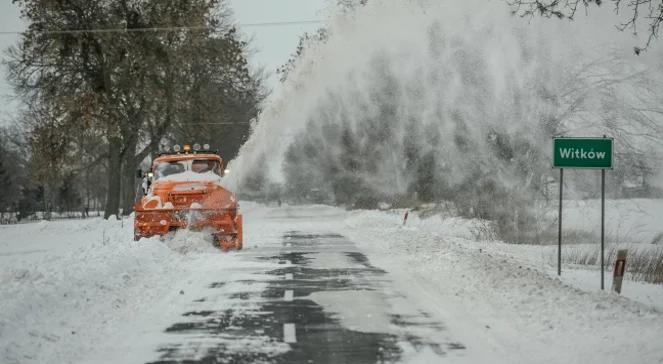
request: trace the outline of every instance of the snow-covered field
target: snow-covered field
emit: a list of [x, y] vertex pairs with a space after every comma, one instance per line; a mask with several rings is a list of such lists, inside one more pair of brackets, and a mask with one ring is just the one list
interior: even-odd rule
[[[660, 220], [663, 213], [663, 200], [657, 199], [624, 199], [620, 200], [606, 200], [606, 240], [610, 243], [626, 244], [630, 243], [659, 244], [663, 247], [663, 225]], [[594, 233], [597, 237], [600, 231], [600, 200], [587, 200], [581, 201], [565, 200], [563, 222], [565, 231], [571, 230]], [[570, 238], [569, 243], [578, 243], [583, 241], [574, 241]]]
[[[158, 339], [149, 333], [160, 331], [181, 313], [179, 307], [195, 298], [206, 275], [217, 274], [216, 280], [237, 280], [253, 263], [245, 257], [279, 244], [284, 233], [291, 230], [341, 233], [354, 241], [376, 266], [387, 271], [396, 288], [411, 304], [429, 311], [469, 348], [464, 362], [506, 362], [663, 363], [663, 287], [626, 280], [623, 296], [598, 290], [598, 272], [565, 265], [562, 280], [558, 279], [550, 255], [552, 247], [511, 245], [484, 239], [476, 222], [435, 216], [423, 220], [412, 213], [406, 226], [402, 225], [402, 211], [348, 211], [324, 206], [268, 207], [246, 202], [242, 204], [246, 223], [245, 252], [221, 253], [210, 246], [202, 234], [184, 231], [164, 240], [155, 238], [132, 242], [132, 221], [71, 220], [0, 227], [0, 363], [144, 362], [153, 359]], [[647, 235], [655, 234], [657, 226], [653, 218], [647, 225]], [[645, 222], [642, 218], [622, 217], [622, 221]], [[288, 350], [282, 346], [261, 348], [265, 350]], [[644, 211], [660, 206], [660, 202], [652, 202]], [[328, 302], [334, 297], [319, 295], [318, 299]]]

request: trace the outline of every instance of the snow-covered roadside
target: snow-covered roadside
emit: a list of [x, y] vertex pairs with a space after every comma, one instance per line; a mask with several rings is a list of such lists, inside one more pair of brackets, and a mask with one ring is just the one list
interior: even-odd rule
[[81, 356], [94, 350], [96, 345], [136, 315], [148, 310], [166, 295], [176, 293], [185, 288], [186, 273], [183, 269], [183, 261], [190, 258], [156, 239], [144, 239], [137, 243], [132, 241], [132, 224], [130, 219], [121, 222], [116, 220], [88, 219], [5, 226], [0, 228], [0, 355], [3, 363], [76, 362]]
[[663, 329], [663, 314], [655, 309], [608, 292], [583, 291], [553, 277], [525, 255], [509, 254], [498, 250], [508, 245], [491, 242], [476, 242], [473, 238], [478, 231], [475, 222], [458, 219], [419, 220], [416, 216], [411, 216], [406, 227], [402, 227], [402, 214], [398, 212], [359, 211], [351, 213], [346, 223], [349, 228], [346, 234], [368, 252], [375, 264], [389, 270], [403, 289], [411, 295], [438, 307], [453, 332], [465, 333], [469, 337], [480, 335], [492, 337], [496, 353], [506, 362], [527, 362], [546, 363], [569, 362], [602, 363], [608, 362], [649, 363], [663, 363], [663, 346], [659, 337]]
[[[496, 256], [508, 259], [520, 265], [546, 273], [553, 278], [557, 278], [557, 245], [510, 244], [498, 241], [487, 223], [481, 221], [436, 215], [420, 218], [418, 213], [410, 214], [406, 227], [402, 227], [402, 231], [413, 231], [426, 232], [437, 236], [461, 238], [465, 248], [488, 252]], [[663, 200], [618, 200], [608, 202], [608, 206], [617, 211], [608, 216], [608, 226], [618, 226], [631, 232], [629, 241], [644, 241], [638, 239], [643, 236], [653, 236], [662, 234], [663, 228], [651, 215], [663, 210]], [[574, 264], [576, 258], [593, 255], [598, 262], [599, 242], [597, 235], [594, 243], [579, 244], [571, 239], [564, 240], [562, 251], [562, 276], [558, 278], [564, 283], [585, 291], [600, 291], [600, 272], [597, 266]], [[663, 313], [663, 285], [633, 280], [627, 263], [627, 270], [621, 295], [630, 299], [655, 308]], [[566, 226], [570, 229], [594, 234], [596, 226], [587, 223], [588, 217], [596, 217], [591, 214], [595, 209], [594, 201], [584, 202], [568, 202], [569, 208]], [[357, 219], [378, 219], [390, 226], [401, 225], [405, 209], [396, 211], [365, 211], [358, 213]], [[637, 252], [650, 252], [657, 255], [662, 246], [646, 243], [620, 243], [606, 242], [606, 260], [616, 249], [628, 249], [630, 254]], [[607, 266], [605, 277], [605, 285], [609, 288], [612, 282], [611, 266]], [[624, 220], [618, 222], [618, 217]]]
[[[98, 220], [74, 220], [0, 227], [0, 363], [81, 362], [142, 362], [153, 360], [164, 328], [173, 323], [195, 299], [220, 292], [207, 290], [212, 281], [239, 281], [247, 272], [266, 271], [272, 263], [250, 259], [281, 246], [283, 234], [289, 231], [334, 232], [345, 235], [365, 251], [372, 264], [386, 270], [402, 305], [430, 313], [431, 319], [441, 321], [452, 336], [467, 347], [467, 358], [481, 362], [526, 362], [530, 363], [585, 362], [661, 362], [663, 355], [660, 334], [663, 330], [663, 313], [611, 293], [574, 288], [565, 277], [575, 277], [566, 268], [563, 282], [557, 279], [543, 251], [551, 247], [511, 245], [487, 240], [493, 236], [475, 221], [435, 216], [424, 220], [411, 213], [407, 226], [402, 226], [402, 211], [348, 211], [326, 206], [269, 207], [242, 202], [245, 219], [245, 252], [222, 254], [208, 244], [200, 233], [181, 231], [172, 240], [145, 239], [136, 244], [132, 239], [130, 219], [123, 222]], [[638, 289], [650, 295], [662, 287], [645, 286]], [[629, 280], [624, 287], [626, 293], [636, 286]], [[271, 350], [275, 347], [261, 346], [255, 350]], [[214, 309], [225, 301], [216, 299]], [[377, 306], [395, 303], [376, 301]]]
[[[545, 246], [535, 245], [519, 245], [509, 244], [497, 241], [485, 240], [481, 241], [467, 241], [462, 244], [468, 248], [485, 251], [495, 256], [507, 259], [522, 266], [528, 267], [547, 274], [551, 278], [559, 279], [564, 283], [587, 292], [600, 292], [600, 271], [597, 266], [567, 263], [572, 255], [579, 251], [583, 254], [585, 251], [598, 252], [598, 242], [591, 246], [586, 244], [576, 245], [563, 245], [562, 252], [562, 275], [558, 278], [557, 271], [557, 246], [549, 245]], [[627, 261], [627, 270], [622, 289], [621, 295], [631, 300], [650, 306], [663, 313], [663, 285], [633, 280], [628, 268]], [[629, 248], [631, 252], [639, 248], [648, 249], [654, 247], [648, 244], [617, 245], [620, 248]], [[612, 267], [608, 266], [605, 275], [605, 285], [607, 291], [612, 283]], [[606, 254], [615, 247], [608, 244]]]

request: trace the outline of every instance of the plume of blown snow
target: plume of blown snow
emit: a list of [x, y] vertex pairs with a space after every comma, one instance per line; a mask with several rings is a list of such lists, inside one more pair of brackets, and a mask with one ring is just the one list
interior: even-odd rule
[[[230, 166], [232, 173], [224, 182], [240, 192], [257, 171], [267, 182], [290, 183], [285, 172], [287, 151], [303, 140], [329, 158], [342, 158], [338, 138], [330, 137], [329, 129], [349, 129], [357, 139], [361, 158], [373, 158], [374, 166], [354, 176], [385, 194], [407, 193], [416, 177], [405, 159], [408, 137], [415, 137], [419, 155], [435, 155], [435, 168], [448, 186], [465, 184], [476, 175], [492, 174], [500, 185], [510, 188], [546, 176], [521, 171], [536, 163], [549, 171], [550, 136], [556, 134], [588, 136], [606, 134], [639, 152], [660, 147], [653, 134], [662, 124], [655, 114], [627, 115], [626, 111], [658, 104], [661, 46], [656, 44], [644, 55], [636, 56], [632, 50], [638, 40], [626, 32], [618, 32], [612, 26], [620, 21], [609, 9], [592, 8], [590, 15], [571, 22], [552, 19], [516, 17], [504, 1], [407, 1], [373, 0], [351, 12], [340, 12], [328, 20], [326, 41], [308, 45], [280, 89], [271, 96], [248, 140]], [[300, 152], [309, 162], [297, 166], [310, 174], [318, 174], [320, 183], [325, 183], [324, 173], [317, 170], [327, 162], [312, 156], [312, 150], [303, 148]], [[511, 154], [505, 157], [495, 151], [504, 137]], [[371, 138], [371, 129], [389, 129], [387, 137]], [[536, 149], [516, 150], [519, 142]]]

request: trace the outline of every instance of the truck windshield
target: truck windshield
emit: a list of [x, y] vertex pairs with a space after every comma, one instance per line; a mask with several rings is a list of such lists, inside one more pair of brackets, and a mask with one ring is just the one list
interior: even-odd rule
[[220, 176], [220, 163], [215, 160], [193, 160], [191, 164], [191, 171], [198, 173], [203, 173], [212, 172]]
[[221, 176], [219, 161], [215, 160], [199, 159], [195, 159], [193, 160], [176, 161], [162, 162], [157, 164], [155, 168], [155, 179], [157, 180], [162, 178], [179, 174], [189, 171], [198, 174], [213, 173], [216, 175]]

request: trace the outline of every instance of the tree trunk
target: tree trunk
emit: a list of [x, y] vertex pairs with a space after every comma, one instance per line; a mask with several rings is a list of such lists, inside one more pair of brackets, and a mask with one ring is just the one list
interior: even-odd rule
[[109, 140], [109, 159], [108, 182], [108, 187], [104, 214], [104, 218], [107, 219], [112, 215], [118, 215], [120, 199], [121, 179], [121, 145], [120, 137], [111, 137]]
[[137, 189], [137, 182], [135, 174], [138, 164], [135, 154], [135, 145], [131, 146], [128, 146], [123, 159], [122, 174], [122, 200], [121, 204], [123, 209], [123, 215], [127, 216], [132, 212], [135, 201]]

